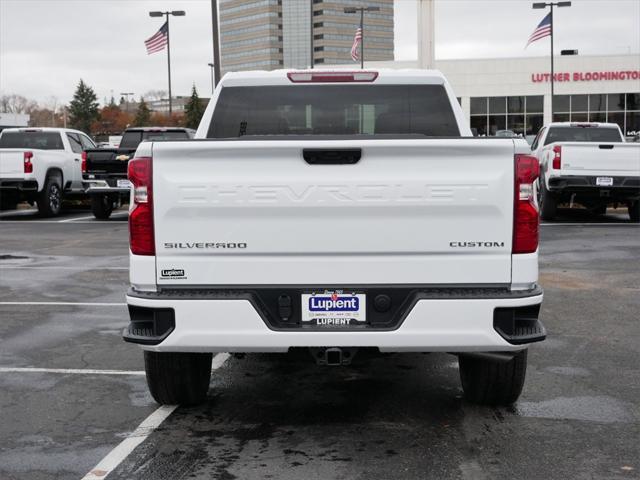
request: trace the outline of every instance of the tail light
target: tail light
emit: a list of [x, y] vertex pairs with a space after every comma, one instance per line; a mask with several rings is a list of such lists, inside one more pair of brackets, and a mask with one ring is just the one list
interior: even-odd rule
[[151, 256], [155, 255], [154, 221], [153, 212], [152, 157], [138, 157], [129, 161], [128, 166], [128, 178], [133, 186], [133, 206], [129, 216], [130, 249], [133, 254]]
[[355, 82], [374, 82], [378, 76], [378, 72], [372, 71], [335, 71], [333, 72], [290, 72], [286, 75], [290, 81], [294, 83], [312, 83], [316, 82], [321, 83], [332, 83]]
[[557, 170], [561, 169], [561, 146], [556, 144], [553, 148], [553, 150], [554, 156], [552, 162], [552, 168]]
[[29, 151], [25, 151], [23, 154], [23, 163], [24, 173], [33, 173], [33, 165], [31, 161], [33, 157], [33, 152]]
[[529, 155], [515, 155], [515, 178], [514, 189], [515, 193], [514, 204], [514, 227], [512, 253], [516, 254], [531, 253], [535, 252], [538, 247], [539, 229], [538, 211], [535, 204], [534, 197], [534, 190], [533, 186], [535, 181], [539, 175], [539, 164], [537, 158]]
[[82, 173], [86, 173], [87, 171], [87, 153], [84, 151], [83, 150], [81, 157], [81, 171]]

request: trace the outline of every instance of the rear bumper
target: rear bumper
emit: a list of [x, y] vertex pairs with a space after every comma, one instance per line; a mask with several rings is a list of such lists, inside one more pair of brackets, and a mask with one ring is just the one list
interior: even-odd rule
[[640, 197], [640, 176], [624, 177], [626, 176], [613, 176], [613, 186], [600, 186], [596, 185], [596, 176], [553, 176], [548, 178], [548, 188], [550, 192], [573, 194], [573, 193], [596, 198], [609, 197], [621, 199], [631, 199]]
[[130, 187], [117, 187], [117, 180], [123, 180], [127, 177], [123, 177], [118, 179], [114, 178], [104, 179], [83, 179], [83, 186], [85, 193], [90, 194], [130, 194]]
[[10, 192], [25, 193], [25, 194], [38, 192], [38, 183], [36, 180], [14, 179], [0, 179], [0, 192]]
[[[542, 290], [538, 287], [529, 291], [496, 293], [496, 289], [438, 289], [418, 292], [393, 328], [355, 328], [326, 330], [317, 328], [276, 328], [266, 319], [264, 310], [248, 295], [238, 295], [228, 292], [224, 295], [201, 292], [184, 292], [180, 295], [131, 292], [126, 296], [133, 321], [123, 334], [125, 341], [142, 344], [145, 349], [156, 351], [201, 352], [281, 352], [293, 347], [376, 347], [383, 351], [410, 351], [421, 352], [436, 351], [459, 352], [519, 350], [531, 342], [544, 340], [546, 333], [538, 318], [539, 307], [543, 298]], [[154, 321], [158, 323], [154, 332]]]

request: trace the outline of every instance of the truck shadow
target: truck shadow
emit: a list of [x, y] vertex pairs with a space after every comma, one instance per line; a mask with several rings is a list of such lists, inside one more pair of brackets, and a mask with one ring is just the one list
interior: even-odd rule
[[606, 214], [600, 215], [589, 211], [583, 208], [567, 208], [558, 208], [556, 218], [552, 221], [543, 222], [546, 223], [604, 223], [630, 223], [628, 212], [626, 207], [621, 207], [617, 209], [609, 208]]

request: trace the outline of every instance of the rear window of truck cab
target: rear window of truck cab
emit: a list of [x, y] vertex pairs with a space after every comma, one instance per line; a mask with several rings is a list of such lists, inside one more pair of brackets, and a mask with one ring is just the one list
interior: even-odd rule
[[190, 136], [186, 130], [150, 130], [146, 131], [135, 131], [125, 132], [120, 143], [119, 148], [136, 148], [143, 141], [153, 141], [176, 140], [188, 139]]
[[64, 150], [64, 146], [59, 132], [29, 131], [4, 131], [0, 136], [0, 148], [34, 149], [47, 150]]
[[283, 86], [265, 86], [223, 87], [217, 101], [207, 138], [232, 138], [256, 136], [270, 136], [329, 135], [333, 136], [420, 135], [429, 137], [460, 136], [460, 131], [447, 92], [442, 85], [312, 85], [299, 84]]
[[545, 145], [556, 142], [622, 142], [623, 140], [618, 129], [613, 127], [573, 126], [565, 127], [551, 127], [545, 141]]

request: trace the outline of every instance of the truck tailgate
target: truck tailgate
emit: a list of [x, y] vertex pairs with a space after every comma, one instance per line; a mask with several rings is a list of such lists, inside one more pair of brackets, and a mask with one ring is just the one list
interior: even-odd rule
[[561, 143], [562, 150], [561, 175], [586, 175], [595, 176], [599, 175], [618, 176], [640, 176], [640, 144], [614, 143], [576, 142], [566, 143]]
[[19, 178], [24, 176], [24, 149], [0, 149], [0, 177], [5, 178]]
[[[220, 285], [323, 285], [332, 286], [376, 284], [448, 284], [469, 285], [510, 283], [513, 206], [514, 145], [511, 139], [461, 139], [302, 141], [218, 141], [162, 142], [153, 144], [153, 178], [157, 284], [201, 286]], [[361, 149], [361, 159], [353, 165], [308, 164], [303, 157], [303, 149]]]
[[125, 175], [127, 171], [127, 162], [130, 157], [133, 157], [133, 152], [127, 151], [119, 151], [115, 149], [92, 149], [86, 151], [86, 168], [88, 173], [97, 174], [112, 174]]

